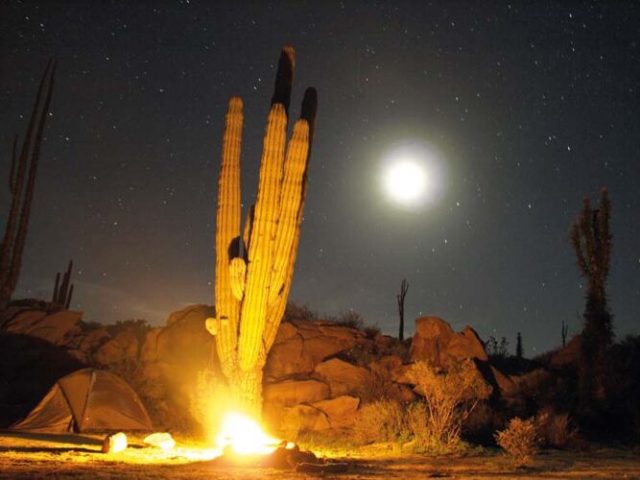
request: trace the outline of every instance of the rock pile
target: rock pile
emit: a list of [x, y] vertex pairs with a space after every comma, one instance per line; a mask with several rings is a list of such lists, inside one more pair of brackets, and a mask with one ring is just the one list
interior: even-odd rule
[[[352, 427], [362, 404], [382, 398], [390, 398], [406, 402], [415, 399], [417, 394], [404, 375], [408, 362], [425, 361], [444, 369], [469, 358], [481, 377], [499, 394], [512, 392], [518, 387], [509, 377], [489, 366], [483, 344], [474, 330], [469, 327], [456, 333], [447, 322], [437, 317], [423, 317], [416, 320], [416, 332], [410, 344], [379, 334], [367, 335], [358, 329], [326, 321], [294, 320], [282, 323], [265, 369], [264, 381], [265, 419], [276, 433], [291, 439], [306, 431], [341, 431]], [[17, 335], [37, 339], [62, 351], [72, 361], [61, 370], [87, 365], [108, 369], [123, 376], [139, 393], [156, 419], [167, 420], [163, 426], [176, 429], [189, 424], [194, 388], [202, 371], [216, 367], [213, 352], [214, 341], [204, 328], [205, 319], [214, 316], [213, 306], [193, 305], [171, 314], [164, 327], [150, 327], [138, 322], [124, 322], [114, 326], [90, 325], [83, 323], [81, 312], [63, 311], [54, 313], [22, 307], [11, 307], [0, 316], [2, 335]], [[13, 378], [0, 388], [11, 391]], [[24, 355], [36, 358], [38, 353], [25, 351]], [[32, 375], [32, 367], [22, 375]], [[70, 372], [60, 370], [59, 376]], [[51, 385], [43, 385], [43, 391]]]

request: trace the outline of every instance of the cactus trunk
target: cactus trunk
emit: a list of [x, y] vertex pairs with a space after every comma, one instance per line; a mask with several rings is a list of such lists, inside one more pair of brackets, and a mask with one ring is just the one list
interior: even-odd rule
[[265, 132], [256, 203], [248, 212], [242, 236], [240, 232], [241, 211], [240, 198], [240, 152], [242, 121], [242, 104], [240, 99], [234, 98], [230, 100], [223, 142], [222, 158], [218, 187], [218, 200], [216, 220], [216, 257], [215, 288], [216, 318], [207, 319], [206, 327], [215, 336], [216, 351], [237, 407], [260, 417], [262, 404], [262, 370], [282, 317], [291, 283], [297, 250], [306, 186], [306, 177], [316, 106], [316, 91], [310, 88], [305, 95], [301, 119], [296, 122], [291, 139], [286, 143], [289, 104], [294, 64], [294, 52], [292, 47], [285, 47], [282, 52], [277, 73], [275, 90]]

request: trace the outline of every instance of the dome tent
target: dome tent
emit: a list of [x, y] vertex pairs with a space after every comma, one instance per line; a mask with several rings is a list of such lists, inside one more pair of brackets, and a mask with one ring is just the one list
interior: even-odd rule
[[39, 403], [26, 418], [10, 427], [13, 430], [48, 433], [57, 433], [114, 430], [152, 430], [152, 423], [144, 406], [135, 392], [124, 380], [112, 373], [91, 368], [85, 368], [74, 372], [59, 379]]

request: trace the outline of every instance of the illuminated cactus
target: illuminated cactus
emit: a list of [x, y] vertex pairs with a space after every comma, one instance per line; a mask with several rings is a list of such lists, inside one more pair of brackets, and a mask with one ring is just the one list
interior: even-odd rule
[[215, 336], [216, 348], [223, 374], [227, 377], [236, 405], [257, 416], [261, 413], [262, 371], [284, 312], [291, 284], [298, 246], [306, 188], [306, 176], [314, 125], [317, 101], [316, 91], [310, 87], [305, 92], [300, 119], [295, 123], [290, 141], [286, 142], [289, 104], [294, 66], [294, 50], [290, 47], [284, 47], [280, 58], [275, 89], [264, 138], [257, 197], [249, 212], [241, 236], [240, 155], [243, 118], [241, 99], [236, 97], [230, 99], [227, 113], [218, 186], [215, 246], [216, 250], [215, 287], [216, 318], [208, 318], [206, 324], [207, 330]]

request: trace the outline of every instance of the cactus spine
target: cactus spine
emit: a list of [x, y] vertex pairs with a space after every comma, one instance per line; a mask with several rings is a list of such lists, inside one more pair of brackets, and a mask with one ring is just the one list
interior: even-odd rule
[[216, 222], [216, 256], [215, 289], [216, 318], [207, 319], [206, 328], [215, 337], [216, 349], [223, 373], [228, 379], [234, 398], [242, 408], [257, 416], [261, 413], [262, 371], [282, 318], [291, 284], [299, 240], [306, 187], [306, 175], [317, 102], [316, 91], [310, 87], [305, 93], [301, 117], [294, 125], [291, 139], [286, 142], [289, 104], [294, 64], [294, 49], [286, 46], [282, 52], [277, 73], [275, 90], [265, 132], [256, 203], [251, 207], [241, 235], [240, 156], [243, 116], [241, 99], [234, 97], [229, 102], [222, 148], [222, 159], [219, 177]]

